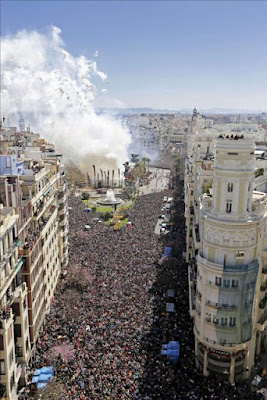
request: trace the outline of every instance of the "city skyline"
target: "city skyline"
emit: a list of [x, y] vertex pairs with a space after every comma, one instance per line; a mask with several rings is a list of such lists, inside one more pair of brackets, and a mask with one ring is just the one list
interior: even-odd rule
[[75, 56], [84, 55], [92, 60], [94, 52], [98, 51], [97, 63], [100, 69], [107, 74], [109, 82], [106, 93], [100, 90], [94, 101], [95, 107], [146, 107], [177, 110], [196, 107], [200, 109], [226, 108], [259, 112], [267, 110], [267, 60], [266, 15], [267, 7], [265, 2], [239, 1], [219, 2], [160, 2], [116, 2], [104, 2], [39, 1], [35, 3], [28, 1], [2, 1], [2, 36], [14, 35], [20, 30], [44, 32], [50, 25], [58, 26], [62, 31], [61, 37], [65, 43], [66, 50]]

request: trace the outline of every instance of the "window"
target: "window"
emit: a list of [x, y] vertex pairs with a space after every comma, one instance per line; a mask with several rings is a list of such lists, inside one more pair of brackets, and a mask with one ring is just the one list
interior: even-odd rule
[[232, 201], [228, 200], [227, 199], [226, 206], [226, 213], [231, 213], [232, 209]]
[[228, 191], [229, 192], [233, 192], [233, 182], [229, 182], [227, 187]]
[[5, 361], [4, 360], [0, 360], [0, 375], [5, 375]]
[[236, 258], [240, 258], [244, 257], [244, 251], [237, 251], [236, 254]]
[[221, 286], [221, 280], [222, 282], [221, 277], [215, 277], [215, 285], [217, 286]]
[[230, 280], [228, 279], [224, 279], [224, 286], [225, 288], [229, 288], [230, 286]]
[[236, 324], [236, 317], [230, 317], [229, 322], [229, 326], [235, 326]]
[[239, 282], [238, 280], [233, 279], [232, 282], [232, 288], [238, 288]]
[[7, 157], [6, 160], [6, 167], [9, 168], [11, 167], [11, 161], [10, 157]]

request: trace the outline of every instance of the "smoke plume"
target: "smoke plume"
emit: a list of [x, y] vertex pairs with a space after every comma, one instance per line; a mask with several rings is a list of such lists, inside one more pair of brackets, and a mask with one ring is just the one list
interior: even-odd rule
[[11, 36], [2, 37], [1, 58], [1, 107], [12, 126], [17, 126], [20, 112], [33, 131], [38, 132], [49, 141], [54, 143], [63, 152], [66, 157], [79, 162], [84, 172], [88, 171], [92, 164], [111, 169], [119, 167], [127, 158], [127, 148], [130, 142], [130, 134], [119, 121], [110, 116], [97, 114], [94, 109], [94, 100], [98, 93], [107, 94], [107, 75], [98, 69], [96, 61], [98, 51], [93, 52], [93, 61], [82, 55], [78, 57], [71, 55], [65, 48], [61, 35], [61, 30], [57, 27], [51, 27], [44, 33], [23, 30]]

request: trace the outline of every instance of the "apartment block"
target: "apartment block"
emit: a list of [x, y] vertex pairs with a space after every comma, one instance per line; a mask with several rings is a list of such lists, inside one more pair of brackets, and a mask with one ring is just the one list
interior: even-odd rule
[[0, 247], [1, 251], [0, 288], [1, 297], [0, 317], [0, 395], [5, 395], [7, 399], [16, 399], [18, 390], [27, 380], [27, 368], [30, 358], [34, 356], [35, 346], [46, 317], [49, 312], [58, 280], [62, 269], [68, 265], [68, 214], [67, 185], [64, 178], [64, 168], [60, 160], [60, 155], [56, 154], [52, 144], [47, 144], [38, 135], [29, 133], [17, 135], [9, 132], [3, 132], [9, 145], [2, 149], [0, 156], [0, 202], [1, 222]]
[[19, 230], [18, 221], [18, 217], [12, 207], [4, 207], [1, 203], [0, 208], [0, 311], [0, 387], [4, 388], [8, 398], [15, 399], [17, 387], [25, 382], [26, 376], [26, 366], [30, 357], [30, 344], [27, 297], [27, 286], [22, 280], [22, 269], [24, 261], [19, 252], [19, 247], [21, 243], [18, 237]]
[[201, 134], [195, 130], [193, 123], [186, 162], [185, 185], [185, 211], [187, 234], [187, 252], [190, 307], [190, 313], [194, 320], [195, 348], [197, 367], [206, 375], [217, 375], [233, 383], [249, 377], [255, 364], [255, 359], [266, 346], [267, 306], [267, 267], [266, 263], [267, 245], [267, 205], [264, 150], [258, 159], [254, 141], [246, 132], [233, 135], [226, 132], [216, 136], [209, 133]]

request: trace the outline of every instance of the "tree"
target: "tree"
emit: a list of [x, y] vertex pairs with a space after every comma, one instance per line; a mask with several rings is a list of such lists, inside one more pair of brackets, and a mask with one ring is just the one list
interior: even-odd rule
[[103, 213], [102, 216], [101, 216], [104, 221], [109, 221], [107, 220], [111, 218], [111, 213], [107, 211], [108, 212]]
[[89, 193], [85, 192], [83, 192], [82, 194], [82, 198], [81, 196], [82, 200], [89, 200], [90, 196]]
[[60, 398], [64, 398], [67, 394], [67, 392], [63, 384], [59, 382], [54, 381], [50, 383], [46, 386], [46, 387], [40, 390], [36, 393], [36, 399], [49, 400], [57, 400]]

